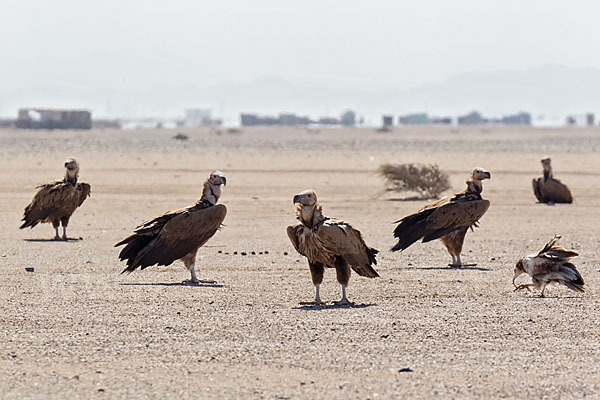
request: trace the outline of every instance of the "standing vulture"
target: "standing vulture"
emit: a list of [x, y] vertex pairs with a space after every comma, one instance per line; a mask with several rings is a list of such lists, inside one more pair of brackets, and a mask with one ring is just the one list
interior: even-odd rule
[[116, 244], [115, 247], [125, 245], [119, 255], [121, 261], [126, 260], [127, 266], [122, 272], [131, 272], [139, 268], [143, 269], [155, 265], [169, 265], [180, 258], [191, 274], [190, 283], [215, 283], [215, 281], [202, 281], [197, 279], [195, 272], [195, 260], [198, 249], [206, 243], [216, 232], [220, 227], [226, 215], [227, 210], [225, 206], [217, 203], [221, 195], [221, 185], [226, 185], [226, 178], [221, 171], [213, 171], [204, 183], [201, 199], [192, 206], [168, 212], [142, 224], [135, 229], [134, 233]]
[[315, 301], [307, 304], [322, 304], [319, 293], [319, 287], [323, 280], [324, 267], [336, 268], [337, 279], [342, 287], [342, 299], [334, 304], [341, 305], [346, 305], [350, 304], [346, 296], [346, 290], [350, 276], [350, 267], [361, 276], [372, 278], [379, 276], [372, 266], [377, 264], [375, 256], [379, 250], [368, 247], [365, 243], [360, 232], [347, 223], [323, 216], [321, 207], [317, 200], [317, 194], [311, 190], [306, 190], [294, 196], [293, 201], [296, 205], [298, 224], [287, 227], [287, 233], [295, 249], [302, 255], [307, 257], [313, 283], [316, 289]]
[[23, 223], [20, 228], [33, 227], [40, 223], [46, 223], [51, 222], [55, 230], [55, 235], [54, 240], [61, 240], [58, 229], [62, 222], [63, 232], [62, 240], [67, 240], [66, 228], [73, 213], [85, 200], [90, 195], [91, 187], [88, 183], [78, 182], [79, 165], [74, 158], [68, 158], [65, 162], [64, 166], [66, 170], [64, 179], [55, 181], [38, 186], [38, 191], [35, 195], [30, 204], [25, 207], [24, 214], [22, 219]]
[[479, 220], [489, 208], [490, 202], [481, 197], [482, 187], [482, 180], [491, 178], [490, 173], [482, 168], [475, 168], [471, 173], [470, 178], [466, 180], [467, 188], [463, 191], [451, 197], [446, 197], [427, 205], [416, 213], [409, 215], [396, 222], [401, 222], [394, 231], [394, 237], [398, 238], [398, 243], [392, 247], [392, 251], [403, 251], [417, 241], [428, 242], [440, 238], [452, 257], [451, 267], [463, 267], [460, 256], [465, 236], [468, 229], [477, 226]]
[[[577, 252], [564, 249], [556, 244], [561, 237], [556, 234], [537, 254], [533, 254], [520, 259], [517, 263], [514, 271], [513, 284], [515, 287], [515, 291], [532, 287], [536, 289], [542, 288], [540, 297], [544, 297], [544, 292], [547, 285], [554, 283], [560, 283], [575, 291], [584, 292], [584, 281], [574, 264], [570, 263], [571, 258], [577, 256]], [[515, 283], [516, 278], [524, 273], [531, 275], [533, 282], [532, 284], [524, 284], [517, 286]]]
[[543, 168], [543, 177], [533, 179], [532, 183], [535, 196], [540, 203], [572, 203], [573, 200], [570, 191], [567, 186], [562, 183], [557, 179], [553, 178], [551, 163], [551, 159], [547, 157], [541, 160]]

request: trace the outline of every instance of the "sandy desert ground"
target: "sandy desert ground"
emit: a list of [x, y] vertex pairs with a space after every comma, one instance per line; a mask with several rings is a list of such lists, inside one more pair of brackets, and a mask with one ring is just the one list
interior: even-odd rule
[[[178, 130], [190, 136], [186, 142], [171, 139], [178, 131], [165, 130], [61, 132], [0, 130], [0, 308], [0, 398], [344, 398], [600, 398], [600, 215], [600, 129], [542, 129], [493, 127], [464, 129], [454, 133], [445, 128], [399, 129], [387, 134], [365, 129], [307, 131], [303, 129], [247, 129], [240, 133], [210, 130]], [[448, 269], [449, 256], [439, 241], [414, 245], [402, 253], [391, 253], [393, 222], [426, 204], [422, 201], [394, 201], [394, 194], [383, 193], [383, 181], [375, 172], [379, 164], [386, 162], [435, 162], [450, 173], [453, 193], [463, 189], [467, 172], [480, 165], [493, 173], [482, 194], [493, 203], [477, 230], [467, 234], [462, 260], [479, 264], [474, 268]], [[316, 189], [326, 214], [348, 221], [361, 230], [368, 244], [380, 250], [377, 269], [382, 278], [368, 279], [352, 275], [348, 293], [354, 307], [306, 307], [298, 303], [313, 299], [314, 291], [305, 259], [295, 253], [284, 231], [294, 221], [293, 195], [306, 188]], [[167, 210], [192, 204], [199, 196], [203, 181], [212, 169], [222, 169], [229, 179], [221, 201], [229, 208], [224, 228], [199, 252], [198, 277], [219, 281], [216, 285], [186, 286], [180, 283], [189, 276], [179, 261], [167, 268], [154, 267], [123, 276], [114, 245], [138, 224]], [[69, 156], [77, 157], [81, 166], [80, 179], [92, 184], [92, 195], [70, 220], [69, 235], [82, 240], [54, 243], [51, 225], [19, 231], [19, 219], [37, 184], [63, 177], [62, 163]], [[513, 290], [510, 278], [517, 258], [536, 251], [557, 232], [563, 236], [562, 245], [581, 252], [575, 261], [589, 288], [584, 296], [556, 286], [547, 298]], [[540, 157], [551, 155], [556, 176], [571, 187], [576, 204], [551, 206], [535, 204], [530, 179], [541, 174]], [[338, 300], [341, 294], [333, 270], [327, 270], [321, 295], [327, 301]]]

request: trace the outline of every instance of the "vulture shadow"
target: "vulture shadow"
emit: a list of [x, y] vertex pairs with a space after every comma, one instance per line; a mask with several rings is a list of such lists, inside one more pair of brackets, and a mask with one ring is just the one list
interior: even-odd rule
[[159, 282], [157, 283], [120, 283], [119, 286], [154, 286], [175, 287], [179, 287], [179, 286], [183, 287], [214, 288], [224, 288], [226, 285], [218, 284], [191, 284], [183, 282], [179, 282], [175, 283], [173, 282], [169, 283], [163, 282]]
[[316, 311], [322, 310], [343, 309], [362, 309], [377, 305], [372, 303], [355, 304], [351, 304], [346, 305], [326, 304], [319, 305], [315, 304], [315, 305], [310, 304], [297, 306], [292, 308], [293, 310]]
[[431, 199], [423, 198], [416, 196], [410, 196], [412, 197], [407, 197], [401, 198], [403, 197], [385, 199], [387, 200], [385, 201], [392, 202], [407, 202], [426, 201], [431, 201], [436, 199]]
[[454, 271], [452, 270], [459, 271], [463, 270], [484, 271], [491, 271], [491, 268], [473, 266], [453, 267], [448, 266], [446, 267], [436, 267], [432, 266], [430, 267], [407, 267], [403, 269], [425, 270], [437, 270]]
[[57, 240], [53, 238], [49, 238], [51, 239], [23, 239], [24, 241], [29, 242], [55, 242], [59, 243], [70, 242], [77, 242], [83, 240], [83, 238], [67, 238], [67, 240], [62, 240], [64, 239]]

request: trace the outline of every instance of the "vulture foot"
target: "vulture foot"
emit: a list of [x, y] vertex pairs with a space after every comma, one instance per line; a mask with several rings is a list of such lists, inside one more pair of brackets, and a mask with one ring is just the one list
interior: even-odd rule
[[342, 300], [334, 302], [333, 304], [337, 306], [347, 306], [352, 305], [354, 304], [350, 302], [345, 298], [342, 299]]
[[191, 280], [187, 280], [183, 281], [183, 284], [187, 285], [191, 285], [193, 286], [203, 284], [216, 284], [217, 282], [213, 280], [202, 280], [194, 279], [196, 280], [189, 279]]
[[531, 288], [532, 284], [523, 284], [515, 287], [514, 291], [518, 291], [524, 289], [526, 289], [531, 292], [530, 286]]

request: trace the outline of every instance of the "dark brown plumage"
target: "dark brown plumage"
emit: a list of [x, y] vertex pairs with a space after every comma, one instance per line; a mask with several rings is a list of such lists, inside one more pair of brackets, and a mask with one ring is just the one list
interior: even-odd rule
[[477, 226], [479, 220], [485, 213], [489, 207], [490, 203], [481, 197], [482, 180], [491, 178], [490, 173], [481, 168], [475, 168], [472, 172], [470, 178], [466, 182], [468, 188], [452, 197], [446, 197], [427, 205], [416, 213], [407, 216], [396, 222], [400, 222], [394, 231], [394, 237], [398, 238], [398, 242], [392, 247], [392, 251], [403, 251], [417, 241], [428, 242], [440, 238], [452, 257], [452, 266], [459, 267], [463, 265], [460, 258], [465, 236], [468, 229]]
[[[575, 251], [567, 250], [557, 245], [560, 235], [555, 235], [537, 254], [533, 254], [523, 258], [518, 261], [514, 270], [513, 283], [515, 290], [528, 289], [533, 286], [536, 289], [542, 289], [540, 296], [544, 298], [544, 292], [547, 285], [554, 283], [559, 283], [577, 292], [584, 292], [584, 281], [574, 264], [570, 263], [570, 259], [578, 255]], [[524, 273], [532, 277], [533, 284], [525, 284], [517, 286], [515, 283], [516, 278]]]
[[377, 263], [375, 258], [378, 250], [368, 247], [365, 243], [360, 232], [348, 223], [323, 216], [321, 207], [317, 202], [317, 194], [311, 190], [306, 190], [294, 196], [294, 204], [297, 204], [297, 218], [301, 223], [287, 227], [287, 233], [295, 249], [308, 259], [312, 279], [316, 289], [315, 304], [321, 304], [319, 289], [322, 282], [325, 267], [335, 268], [338, 282], [342, 285], [342, 300], [336, 303], [340, 305], [349, 304], [346, 295], [346, 290], [350, 276], [350, 267], [361, 276], [372, 278], [380, 276], [372, 267]]
[[119, 254], [120, 260], [126, 260], [127, 266], [122, 272], [131, 272], [138, 268], [144, 269], [153, 265], [169, 265], [180, 258], [191, 273], [191, 283], [214, 283], [214, 281], [199, 281], [195, 274], [195, 260], [198, 249], [206, 243], [216, 232], [220, 227], [227, 213], [226, 207], [217, 203], [221, 194], [221, 185], [226, 184], [226, 177], [219, 171], [214, 171], [205, 182], [201, 199], [194, 205], [181, 209], [168, 212], [138, 226], [133, 234], [119, 242], [114, 247], [126, 245]]
[[539, 203], [572, 203], [573, 199], [570, 191], [566, 185], [559, 180], [554, 178], [553, 176], [550, 158], [545, 158], [541, 160], [543, 168], [543, 176], [538, 178], [533, 179], [532, 184], [534, 193]]
[[[88, 183], [82, 182], [78, 182], [79, 167], [77, 162], [74, 158], [70, 158], [65, 161], [65, 166], [66, 170], [64, 179], [37, 186], [38, 191], [35, 195], [30, 204], [25, 207], [22, 222], [21, 229], [28, 227], [32, 228], [41, 223], [52, 223], [55, 230], [55, 240], [67, 240], [66, 228], [73, 213], [85, 200], [91, 194], [91, 187]], [[59, 236], [58, 227], [62, 224], [63, 230], [63, 234], [62, 238]]]

